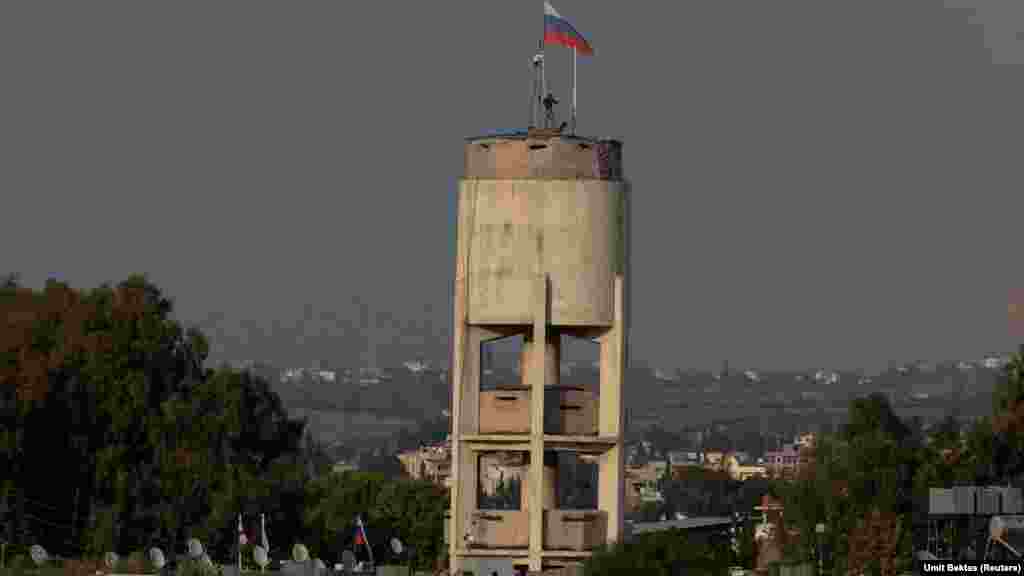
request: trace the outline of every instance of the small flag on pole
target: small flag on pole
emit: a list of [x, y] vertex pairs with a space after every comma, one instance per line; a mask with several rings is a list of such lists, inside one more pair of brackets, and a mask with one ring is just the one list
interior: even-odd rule
[[265, 551], [269, 552], [270, 548], [267, 534], [265, 524], [265, 515], [261, 513], [261, 545]]
[[361, 516], [357, 516], [356, 520], [358, 528], [358, 532], [356, 538], [356, 545], [365, 545], [370, 558], [371, 565], [373, 562], [373, 558], [372, 547], [368, 544], [368, 540], [363, 522]]
[[564, 18], [559, 14], [549, 2], [545, 1], [544, 6], [544, 42], [548, 44], [556, 44], [575, 49], [580, 54], [591, 56], [595, 53], [593, 48], [585, 38]]

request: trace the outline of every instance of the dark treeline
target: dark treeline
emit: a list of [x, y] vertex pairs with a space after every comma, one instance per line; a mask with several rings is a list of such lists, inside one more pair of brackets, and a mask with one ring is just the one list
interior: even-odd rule
[[[1003, 377], [993, 392], [991, 416], [975, 420], [965, 427], [950, 415], [926, 433], [910, 419], [899, 418], [883, 394], [873, 394], [851, 402], [849, 422], [837, 433], [820, 438], [810, 458], [811, 463], [793, 483], [778, 483], [776, 492], [784, 498], [786, 511], [784, 516], [786, 553], [790, 558], [815, 560], [819, 549], [831, 549], [834, 553], [827, 561], [845, 569], [883, 574], [909, 570], [916, 532], [918, 543], [925, 540], [928, 488], [958, 485], [1001, 485], [1024, 486], [1024, 357], [1016, 354], [1004, 368]], [[957, 560], [973, 560], [978, 556], [964, 548]], [[819, 537], [814, 534], [818, 522], [825, 525], [827, 532]], [[823, 538], [827, 546], [819, 548], [817, 539]]]
[[[326, 559], [336, 560], [343, 546], [351, 547], [355, 514], [360, 513], [380, 532], [400, 536], [436, 557], [444, 499], [435, 488], [425, 484], [387, 480], [375, 475], [329, 476], [330, 458], [310, 437], [304, 420], [290, 418], [266, 379], [227, 368], [205, 368], [209, 345], [203, 334], [172, 319], [172, 301], [143, 277], [132, 277], [117, 285], [79, 291], [52, 280], [41, 290], [28, 289], [11, 277], [0, 286], [0, 536], [17, 550], [38, 543], [63, 556], [95, 556], [111, 550], [123, 553], [157, 546], [167, 551], [182, 551], [186, 538], [199, 538], [214, 557], [229, 556], [236, 543], [238, 514], [244, 514], [247, 529], [254, 535], [260, 513], [266, 514], [272, 556], [280, 558], [298, 541]], [[323, 517], [326, 510], [344, 511], [349, 516], [336, 518], [326, 532]], [[411, 506], [417, 511], [415, 523], [405, 519]]]

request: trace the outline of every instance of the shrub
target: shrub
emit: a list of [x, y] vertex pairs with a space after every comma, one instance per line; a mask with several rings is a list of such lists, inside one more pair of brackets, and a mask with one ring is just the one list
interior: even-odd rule
[[210, 566], [198, 560], [188, 559], [179, 563], [175, 572], [175, 576], [221, 576], [221, 572], [219, 568], [215, 566]]
[[150, 571], [151, 566], [144, 552], [140, 551], [135, 551], [125, 558], [121, 558], [118, 562], [116, 567], [118, 572], [134, 574], [142, 574]]
[[24, 569], [36, 567], [28, 555], [20, 554], [12, 557], [7, 560], [6, 568], [7, 568], [15, 572]]
[[688, 542], [685, 532], [674, 530], [662, 532], [638, 536], [629, 542], [616, 544], [598, 552], [585, 562], [584, 573], [588, 576], [606, 576], [640, 574], [655, 576], [682, 574], [717, 576], [727, 573], [731, 558], [727, 548], [699, 541]]

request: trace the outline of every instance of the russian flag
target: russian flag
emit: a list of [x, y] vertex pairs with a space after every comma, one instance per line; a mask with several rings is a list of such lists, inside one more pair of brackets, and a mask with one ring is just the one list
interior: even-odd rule
[[550, 2], [544, 1], [544, 42], [550, 44], [557, 44], [576, 49], [578, 54], [589, 55], [594, 55], [594, 49], [578, 31], [554, 9]]

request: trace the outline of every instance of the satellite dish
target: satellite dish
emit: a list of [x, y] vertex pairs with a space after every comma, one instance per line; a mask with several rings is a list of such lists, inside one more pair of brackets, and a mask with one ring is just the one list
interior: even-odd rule
[[253, 551], [253, 558], [256, 564], [260, 566], [261, 568], [265, 568], [269, 563], [269, 558], [266, 550], [261, 546], [256, 546]]
[[198, 559], [202, 557], [204, 553], [203, 547], [198, 539], [193, 538], [188, 540], [187, 545], [189, 558], [190, 557], [193, 559]]
[[391, 548], [395, 555], [400, 555], [403, 553], [404, 547], [401, 541], [396, 537], [391, 537], [390, 544]]
[[306, 562], [309, 558], [309, 553], [307, 548], [301, 543], [298, 543], [293, 546], [292, 555], [293, 559], [297, 562]]
[[344, 567], [345, 571], [350, 573], [354, 570], [356, 562], [355, 554], [350, 550], [344, 550], [342, 554], [342, 563]]
[[45, 549], [41, 546], [37, 544], [38, 545], [33, 545], [30, 549], [30, 556], [34, 563], [38, 566], [40, 566], [46, 562], [48, 558], [48, 555]]
[[118, 553], [111, 551], [104, 554], [104, 563], [108, 568], [113, 569], [117, 565], [119, 558]]
[[150, 562], [156, 570], [161, 570], [165, 566], [166, 562], [165, 557], [162, 551], [158, 548], [154, 547], [149, 550], [148, 555]]

